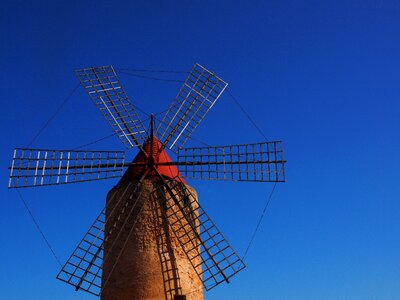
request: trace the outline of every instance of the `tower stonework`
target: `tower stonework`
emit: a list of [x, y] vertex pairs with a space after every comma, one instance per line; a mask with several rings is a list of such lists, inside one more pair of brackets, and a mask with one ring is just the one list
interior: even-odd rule
[[[156, 187], [157, 181], [153, 179], [145, 179], [142, 183], [139, 200], [143, 205], [134, 227], [128, 226], [124, 229], [116, 243], [112, 247], [113, 239], [105, 243], [103, 276], [102, 280], [103, 290], [100, 300], [142, 300], [183, 299], [175, 296], [185, 295], [187, 300], [203, 300], [202, 283], [174, 235], [173, 230], [178, 230], [177, 223], [169, 228], [169, 224], [174, 222], [174, 218], [181, 218], [182, 216], [167, 219], [163, 213], [161, 205], [152, 196], [152, 192]], [[130, 188], [137, 185], [137, 182], [121, 182], [110, 191], [107, 197], [107, 215], [114, 209], [119, 209], [127, 199], [123, 199], [124, 195], [129, 195]], [[193, 196], [198, 199], [195, 190], [187, 186]], [[133, 214], [138, 214], [141, 209], [137, 209]], [[201, 263], [200, 256], [195, 263]], [[192, 208], [194, 213], [197, 213], [197, 208]], [[191, 236], [190, 239], [196, 239], [195, 235]], [[168, 197], [166, 201], [174, 201]], [[112, 228], [106, 228], [107, 233]], [[118, 204], [116, 199], [121, 199]]]

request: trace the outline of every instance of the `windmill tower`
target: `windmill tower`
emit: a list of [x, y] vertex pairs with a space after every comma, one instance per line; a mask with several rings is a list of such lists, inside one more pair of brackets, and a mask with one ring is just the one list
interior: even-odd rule
[[[228, 85], [213, 73], [198, 64], [195, 64], [168, 110], [156, 129], [153, 115], [147, 131], [125, 92], [112, 66], [93, 67], [76, 71], [76, 75], [90, 97], [123, 143], [128, 149], [136, 147], [140, 150], [132, 162], [126, 162], [124, 151], [83, 151], [15, 148], [10, 173], [9, 188], [16, 188], [64, 184], [113, 178], [120, 178], [119, 182], [108, 194], [106, 204], [56, 277], [80, 290], [99, 296], [102, 300], [143, 299], [203, 299], [202, 285], [207, 291], [223, 282], [229, 282], [230, 278], [244, 268], [244, 264], [199, 203], [194, 189], [188, 185], [183, 177], [192, 179], [272, 182], [284, 182], [284, 161], [281, 141], [249, 144], [187, 148], [182, 147]], [[176, 160], [172, 161], [166, 150], [176, 153]]]

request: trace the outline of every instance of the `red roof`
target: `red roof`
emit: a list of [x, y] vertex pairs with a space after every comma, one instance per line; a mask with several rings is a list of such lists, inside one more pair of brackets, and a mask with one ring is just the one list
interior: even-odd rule
[[[160, 153], [162, 145], [154, 135], [152, 144], [151, 141], [151, 136], [143, 145], [144, 153], [141, 149], [134, 159], [132, 163], [147, 163], [152, 153], [153, 160], [157, 170], [162, 176], [172, 179], [178, 176], [181, 181], [186, 182], [181, 176], [176, 166], [157, 166], [157, 163], [171, 162], [171, 160], [164, 148]], [[130, 165], [121, 180], [131, 180], [140, 179], [147, 166], [137, 165]], [[155, 178], [158, 176], [154, 170], [150, 170], [146, 177], [147, 178]], [[151, 145], [153, 144], [153, 151], [151, 151]]]

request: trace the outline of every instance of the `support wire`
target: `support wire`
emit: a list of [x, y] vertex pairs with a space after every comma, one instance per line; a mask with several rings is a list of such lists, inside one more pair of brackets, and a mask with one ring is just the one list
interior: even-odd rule
[[71, 98], [79, 86], [79, 84], [77, 84], [64, 100], [58, 107], [54, 113], [51, 116], [44, 124], [39, 130], [37, 134], [32, 138], [32, 140], [28, 143], [27, 148], [29, 148], [34, 142], [42, 133], [48, 126], [51, 122], [58, 114], [66, 104]]
[[[38, 131], [37, 133], [31, 140], [26, 147], [30, 147], [49, 125], [53, 120], [60, 112], [72, 97], [80, 85], [78, 83], [72, 90], [64, 99], [61, 103], [50, 117]], [[18, 188], [17, 190], [19, 197], [37, 229], [45, 242], [48, 248], [59, 265], [62, 267], [62, 264], [44, 233], [32, 212], [27, 203]]]
[[163, 78], [155, 77], [144, 75], [135, 74], [130, 72], [123, 71], [119, 69], [119, 70], [117, 69], [119, 73], [125, 74], [131, 76], [139, 78], [153, 80], [157, 81], [170, 82], [175, 82], [182, 83], [185, 81], [173, 79], [167, 79]]
[[[268, 196], [264, 205], [264, 207], [258, 219], [255, 229], [254, 229], [250, 239], [242, 257], [243, 262], [248, 254], [249, 250], [253, 244], [256, 236], [260, 228], [260, 226], [265, 216], [272, 199], [274, 193], [276, 189], [277, 183], [278, 182], [275, 182]], [[250, 122], [263, 137], [268, 143], [268, 139], [267, 137], [262, 130], [256, 123], [249, 114], [239, 102], [229, 89], [227, 89], [227, 93], [247, 118]]]
[[32, 220], [35, 226], [41, 235], [47, 246], [50, 251], [57, 262], [61, 267], [63, 266], [61, 262], [55, 252], [53, 248], [48, 240], [45, 235], [37, 221], [33, 214], [22, 195], [18, 188], [16, 190], [20, 199], [28, 213]]

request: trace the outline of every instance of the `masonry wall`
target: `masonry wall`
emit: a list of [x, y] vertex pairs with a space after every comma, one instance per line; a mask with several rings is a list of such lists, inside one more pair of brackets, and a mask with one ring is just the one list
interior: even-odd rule
[[[103, 288], [101, 300], [149, 300], [174, 299], [174, 295], [184, 294], [188, 300], [203, 300], [202, 284], [172, 230], [179, 230], [177, 223], [171, 228], [170, 224], [174, 222], [176, 218], [183, 218], [178, 215], [166, 218], [162, 211], [169, 202], [162, 204], [152, 196], [158, 182], [147, 178], [142, 184], [140, 196], [134, 188], [138, 182], [130, 182], [120, 183], [110, 191], [107, 197], [107, 215], [110, 220], [105, 232], [111, 232], [105, 244], [104, 261], [102, 282]], [[200, 257], [191, 260], [196, 264], [200, 264]], [[191, 193], [197, 198], [197, 194], [192, 188], [188, 187]], [[196, 239], [196, 235], [189, 235], [186, 239]], [[173, 201], [167, 196], [165, 201]], [[118, 226], [112, 227], [113, 222]], [[197, 213], [196, 206], [193, 213]]]

